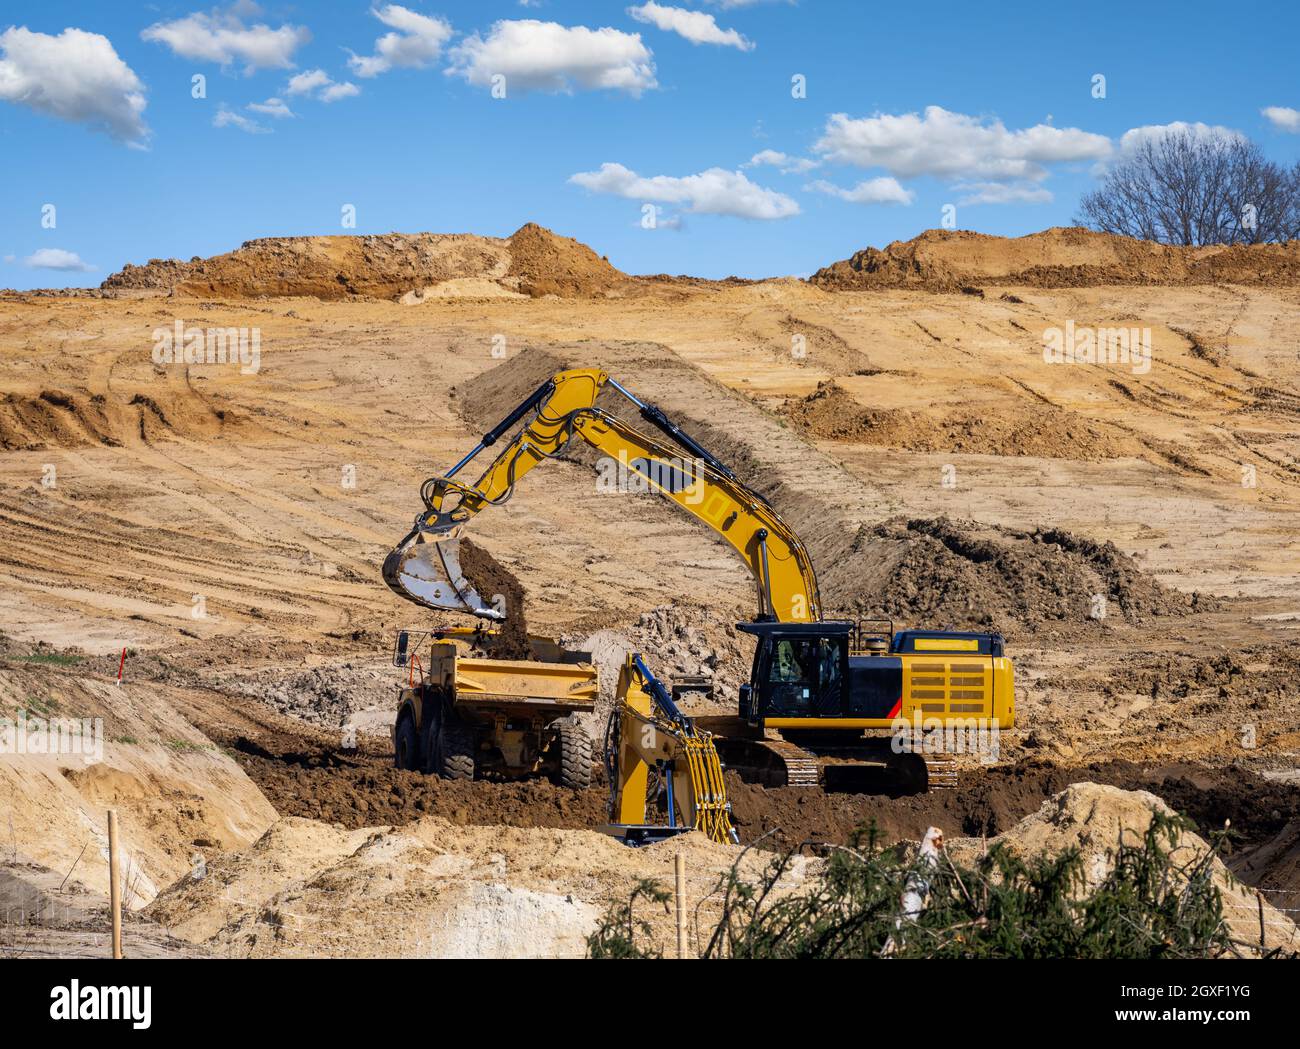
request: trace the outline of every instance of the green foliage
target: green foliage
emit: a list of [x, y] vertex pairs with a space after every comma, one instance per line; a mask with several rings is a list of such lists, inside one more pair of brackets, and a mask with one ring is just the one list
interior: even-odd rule
[[82, 657], [78, 656], [51, 651], [40, 651], [17, 657], [20, 661], [43, 665], [66, 666], [74, 666], [82, 662]]
[[652, 934], [650, 924], [643, 919], [636, 918], [634, 913], [638, 900], [645, 899], [653, 905], [660, 905], [667, 914], [672, 894], [651, 880], [642, 878], [637, 884], [627, 902], [611, 907], [596, 930], [588, 939], [588, 956], [597, 959], [638, 958], [659, 958], [662, 954], [654, 947], [643, 948], [638, 943], [638, 937], [649, 940]]
[[[1221, 895], [1213, 880], [1213, 862], [1222, 841], [1197, 856], [1174, 854], [1181, 833], [1191, 825], [1181, 818], [1157, 813], [1145, 835], [1118, 843], [1111, 867], [1098, 884], [1089, 885], [1078, 850], [1024, 860], [998, 844], [971, 869], [957, 867], [943, 852], [935, 864], [878, 847], [874, 830], [852, 847], [833, 847], [821, 875], [804, 885], [791, 884], [797, 848], [774, 859], [755, 884], [743, 880], [734, 865], [718, 887], [723, 913], [703, 940], [704, 958], [852, 958], [875, 957], [974, 958], [1210, 958], [1238, 952], [1224, 921]], [[634, 918], [634, 907], [641, 898], [666, 905], [671, 895], [643, 881], [626, 904], [611, 909], [588, 942], [591, 957], [655, 957], [647, 923]], [[921, 893], [926, 905], [912, 920], [904, 916], [901, 900], [907, 890]]]

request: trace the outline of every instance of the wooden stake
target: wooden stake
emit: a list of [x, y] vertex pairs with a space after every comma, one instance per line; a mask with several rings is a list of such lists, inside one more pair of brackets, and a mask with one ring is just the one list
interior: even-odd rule
[[110, 901], [112, 924], [112, 958], [117, 959], [122, 958], [121, 937], [121, 891], [119, 869], [119, 853], [117, 815], [115, 810], [108, 810], [108, 822], [110, 873]]
[[675, 898], [676, 920], [677, 954], [679, 960], [687, 957], [686, 894], [685, 889], [685, 859], [683, 853], [679, 852], [675, 856]]

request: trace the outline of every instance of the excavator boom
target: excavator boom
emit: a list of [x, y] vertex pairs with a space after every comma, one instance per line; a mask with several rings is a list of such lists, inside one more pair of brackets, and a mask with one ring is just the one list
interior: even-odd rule
[[[504, 504], [528, 470], [562, 453], [575, 436], [705, 523], [726, 540], [745, 560], [756, 581], [761, 619], [788, 622], [814, 622], [822, 616], [815, 574], [805, 547], [772, 506], [736, 479], [732, 472], [653, 405], [640, 401], [598, 368], [559, 372], [504, 418], [445, 476], [428, 479], [420, 490], [425, 506], [410, 532], [385, 560], [382, 573], [389, 586], [403, 597], [430, 608], [466, 612], [490, 619], [502, 619], [501, 610], [485, 602], [461, 573], [458, 546], [462, 527], [485, 507]], [[673, 443], [644, 433], [596, 406], [597, 397], [607, 386], [631, 401], [644, 418]], [[457, 481], [455, 475], [531, 413], [532, 417], [472, 485]]]

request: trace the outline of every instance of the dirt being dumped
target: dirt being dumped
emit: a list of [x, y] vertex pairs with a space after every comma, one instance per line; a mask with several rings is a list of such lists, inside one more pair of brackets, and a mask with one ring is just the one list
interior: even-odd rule
[[484, 601], [504, 611], [506, 618], [484, 644], [485, 654], [498, 659], [529, 659], [531, 654], [523, 588], [515, 576], [483, 548], [466, 539], [460, 541], [460, 564], [466, 579], [472, 584]]
[[627, 277], [585, 245], [530, 223], [506, 239], [465, 234], [398, 234], [350, 236], [264, 238], [245, 242], [235, 251], [205, 259], [196, 256], [189, 261], [155, 259], [142, 266], [128, 265], [102, 282], [103, 290], [175, 292], [191, 295], [248, 298], [275, 296], [312, 296], [325, 300], [367, 297], [396, 300], [412, 294], [416, 303], [439, 288], [469, 282], [483, 292], [494, 290], [531, 295], [584, 296], [601, 295], [624, 283]]
[[941, 628], [990, 627], [1008, 631], [1025, 624], [1097, 620], [1116, 613], [1130, 618], [1152, 615], [1177, 615], [1213, 607], [1214, 600], [1166, 588], [1111, 543], [1097, 543], [1060, 529], [1021, 530], [942, 518], [934, 519], [895, 518], [875, 526], [862, 526], [840, 557], [820, 559], [828, 567], [820, 576], [829, 605], [867, 615], [882, 615]]
[[965, 231], [929, 230], [908, 241], [895, 241], [883, 249], [867, 248], [814, 273], [809, 282], [826, 290], [859, 290], [910, 289], [954, 293], [990, 285], [1054, 288], [1111, 285], [1145, 285], [1168, 286], [1230, 283], [1282, 287], [1300, 283], [1300, 243], [1198, 247], [1171, 246], [1072, 227], [1057, 227], [1019, 238], [1007, 238]]
[[1126, 435], [1067, 410], [1041, 405], [1030, 415], [1019, 417], [963, 411], [940, 415], [900, 408], [884, 409], [865, 407], [834, 381], [822, 381], [811, 395], [786, 401], [781, 412], [807, 434], [815, 438], [847, 441], [919, 452], [949, 451], [958, 453], [1009, 456], [1033, 456], [1090, 461], [1098, 461], [1134, 454]]

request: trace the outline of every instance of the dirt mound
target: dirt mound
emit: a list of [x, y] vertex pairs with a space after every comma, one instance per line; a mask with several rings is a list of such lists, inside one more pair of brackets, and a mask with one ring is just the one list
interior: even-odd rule
[[908, 241], [895, 241], [883, 249], [867, 248], [814, 273], [809, 281], [826, 290], [911, 289], [952, 293], [992, 285], [1052, 288], [1116, 285], [1176, 286], [1230, 283], [1267, 286], [1288, 286], [1300, 283], [1300, 243], [1190, 248], [1165, 245], [1071, 227], [1057, 227], [1019, 238], [1006, 238], [965, 231], [929, 230]]
[[[1120, 844], [1139, 845], [1157, 813], [1172, 815], [1176, 811], [1158, 797], [1144, 790], [1130, 791], [1096, 783], [1078, 782], [1045, 801], [1040, 808], [994, 840], [1023, 857], [1056, 856], [1069, 850], [1079, 852], [1083, 861], [1082, 874], [1089, 889], [1099, 884], [1112, 872]], [[1283, 912], [1258, 899], [1255, 892], [1240, 884], [1218, 857], [1209, 858], [1210, 847], [1200, 835], [1184, 829], [1171, 840], [1161, 840], [1161, 847], [1167, 850], [1175, 867], [1186, 871], [1207, 862], [1209, 874], [1221, 894], [1224, 920], [1237, 945], [1294, 951], [1300, 946], [1295, 925]], [[983, 850], [983, 843], [955, 841], [947, 845], [955, 861], [972, 863]]]
[[[1300, 820], [1300, 787], [1278, 783], [1239, 769], [1214, 770], [1184, 765], [1150, 768], [1121, 760], [1068, 767], [1033, 761], [1013, 766], [994, 766], [961, 773], [958, 788], [908, 796], [860, 795], [791, 787], [770, 790], [744, 783], [729, 772], [726, 786], [742, 841], [748, 843], [775, 829], [769, 842], [773, 847], [811, 840], [845, 844], [857, 830], [875, 825], [883, 843], [920, 839], [929, 825], [939, 826], [949, 834], [989, 838], [1011, 829], [1020, 819], [1038, 810], [1045, 800], [1083, 780], [1129, 790], [1149, 791], [1194, 821], [1202, 835], [1218, 833], [1229, 819], [1233, 828], [1232, 847], [1244, 857], [1282, 833], [1289, 820]], [[1265, 879], [1273, 868], [1263, 861], [1254, 869], [1239, 872], [1246, 880]]]
[[439, 297], [439, 286], [452, 281], [458, 293], [489, 294], [488, 284], [508, 292], [536, 295], [587, 296], [605, 293], [624, 280], [624, 275], [585, 246], [530, 223], [507, 239], [461, 234], [413, 234], [264, 238], [245, 242], [238, 250], [209, 258], [153, 260], [142, 266], [128, 265], [102, 282], [103, 290], [170, 291], [185, 295], [233, 298], [308, 296], [331, 300], [366, 297], [417, 302]]
[[893, 519], [876, 526], [862, 526], [839, 556], [819, 560], [826, 567], [819, 577], [829, 607], [927, 624], [935, 628], [992, 627], [1007, 632], [1020, 625], [1057, 621], [1084, 622], [1118, 614], [1130, 618], [1152, 615], [1175, 615], [1212, 607], [1205, 598], [1167, 589], [1110, 542], [1100, 544], [1056, 528], [1027, 531], [942, 519]]
[[590, 297], [604, 294], [624, 281], [624, 275], [589, 247], [571, 238], [561, 237], [533, 223], [528, 223], [513, 234], [508, 241], [510, 259], [508, 276], [517, 280], [517, 289], [534, 297], [551, 294], [567, 297]]
[[1300, 819], [1289, 823], [1272, 839], [1241, 857], [1240, 862], [1232, 864], [1236, 874], [1244, 880], [1267, 891], [1270, 899], [1296, 914], [1300, 914]]
[[175, 436], [210, 438], [234, 427], [246, 427], [250, 420], [228, 409], [214, 407], [192, 393], [159, 392], [151, 394], [135, 393], [127, 402], [101, 394], [76, 393], [47, 388], [34, 395], [7, 393], [0, 400], [0, 450], [35, 450], [99, 445], [117, 447], [140, 441], [149, 443]]
[[1031, 415], [1019, 417], [960, 410], [943, 416], [906, 409], [877, 409], [865, 407], [831, 379], [805, 397], [786, 400], [781, 413], [811, 437], [876, 445], [918, 452], [953, 452], [1008, 456], [1030, 456], [1096, 461], [1132, 455], [1131, 438], [1126, 442], [1125, 435], [1102, 424], [1090, 422], [1076, 413], [1044, 405], [1036, 405]]
[[354, 828], [383, 824], [401, 825], [433, 814], [457, 824], [587, 828], [605, 821], [604, 790], [574, 792], [541, 780], [507, 783], [450, 781], [394, 768], [388, 753], [343, 750], [322, 737], [306, 735], [296, 738], [236, 738], [231, 746], [237, 761], [281, 815], [305, 817]]

